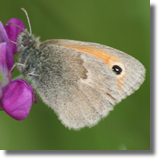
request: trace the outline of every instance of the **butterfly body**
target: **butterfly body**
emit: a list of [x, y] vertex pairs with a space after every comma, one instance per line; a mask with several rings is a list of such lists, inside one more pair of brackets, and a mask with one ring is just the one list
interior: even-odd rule
[[145, 74], [145, 70], [142, 64], [134, 58], [120, 51], [107, 46], [102, 45], [95, 43], [75, 41], [73, 40], [50, 40], [40, 43], [39, 40], [25, 30], [25, 31], [19, 34], [17, 42], [20, 53], [18, 62], [25, 66], [18, 66], [19, 70], [24, 76], [29, 79], [44, 102], [54, 110], [63, 124], [69, 128], [76, 129], [82, 128], [86, 126], [91, 127], [96, 124], [97, 124], [100, 119], [108, 115], [109, 111], [113, 109], [114, 105], [116, 104], [139, 88], [144, 80]]

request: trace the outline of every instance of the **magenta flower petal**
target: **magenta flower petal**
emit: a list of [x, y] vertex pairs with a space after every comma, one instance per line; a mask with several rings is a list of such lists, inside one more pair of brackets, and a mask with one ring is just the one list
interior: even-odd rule
[[23, 83], [25, 83], [23, 84], [27, 86], [25, 87], [28, 87], [32, 93], [33, 99], [33, 103], [37, 103], [36, 96], [34, 94], [34, 90], [33, 89], [25, 80], [21, 79], [15, 79], [17, 80]]
[[30, 111], [33, 99], [33, 90], [27, 82], [21, 79], [16, 79], [18, 80], [13, 81], [2, 90], [3, 94], [1, 100], [1, 105], [5, 112], [13, 118], [17, 120], [21, 120], [25, 119], [28, 115]]
[[14, 63], [13, 53], [12, 50], [11, 45], [6, 32], [4, 28], [2, 23], [1, 22], [0, 20], [0, 43], [5, 42], [7, 43], [7, 55], [6, 53], [7, 65], [9, 71], [12, 67]]
[[3, 89], [8, 83], [9, 83], [11, 79], [11, 75], [10, 74], [10, 78], [6, 76], [8, 75], [8, 73], [7, 60], [7, 56], [6, 58], [7, 52], [7, 43], [5, 42], [1, 43], [0, 44], [0, 84]]
[[[29, 88], [30, 88], [31, 93], [32, 91], [33, 100], [32, 98], [32, 103], [37, 103], [36, 96], [35, 96], [33, 88], [26, 82], [26, 84], [28, 87]], [[22, 80], [23, 80], [23, 79], [22, 78]]]
[[[12, 41], [16, 42], [17, 40], [17, 38], [20, 32], [25, 31], [21, 29], [22, 28], [26, 29], [25, 28], [25, 26], [22, 21], [16, 18], [13, 18], [11, 19], [5, 24], [9, 23], [13, 23], [21, 27], [20, 29], [19, 27], [18, 27], [14, 25], [5, 25], [4, 27], [7, 33], [9, 39]], [[9, 42], [11, 43], [11, 45], [13, 53], [14, 54], [18, 52], [18, 50], [17, 46], [13, 43]]]

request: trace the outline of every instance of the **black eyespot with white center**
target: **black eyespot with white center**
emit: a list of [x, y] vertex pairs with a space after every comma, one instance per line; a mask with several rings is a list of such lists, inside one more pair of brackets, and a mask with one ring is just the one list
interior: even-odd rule
[[117, 65], [115, 65], [112, 67], [112, 71], [117, 75], [120, 75], [122, 72], [123, 71], [121, 67]]

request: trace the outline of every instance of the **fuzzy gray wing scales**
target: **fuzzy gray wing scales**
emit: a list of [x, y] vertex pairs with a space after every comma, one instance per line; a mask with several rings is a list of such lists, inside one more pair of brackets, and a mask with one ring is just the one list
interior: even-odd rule
[[[37, 91], [45, 103], [49, 106], [57, 113], [59, 118], [65, 126], [69, 127], [67, 128], [79, 129], [86, 126], [90, 127], [96, 124], [101, 118], [106, 116], [116, 103], [116, 95], [114, 90], [116, 89], [116, 78], [114, 78], [113, 74], [105, 63], [102, 63], [102, 61], [96, 58], [79, 51], [73, 49], [69, 49], [62, 46], [52, 45], [48, 45], [44, 46], [42, 42], [41, 48], [41, 52], [45, 53], [47, 57], [46, 59], [42, 61], [42, 77], [40, 81], [38, 86]], [[34, 86], [36, 86], [37, 81], [33, 81]], [[112, 84], [110, 87], [107, 83]], [[108, 97], [107, 92], [109, 95]]]

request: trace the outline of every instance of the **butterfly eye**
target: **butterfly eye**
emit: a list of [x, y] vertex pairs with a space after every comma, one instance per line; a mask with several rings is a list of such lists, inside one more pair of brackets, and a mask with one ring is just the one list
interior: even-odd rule
[[28, 45], [29, 41], [29, 39], [25, 39], [23, 43], [23, 47], [24, 46]]
[[122, 68], [120, 66], [116, 65], [115, 64], [112, 68], [113, 72], [117, 75], [120, 75], [122, 71]]

